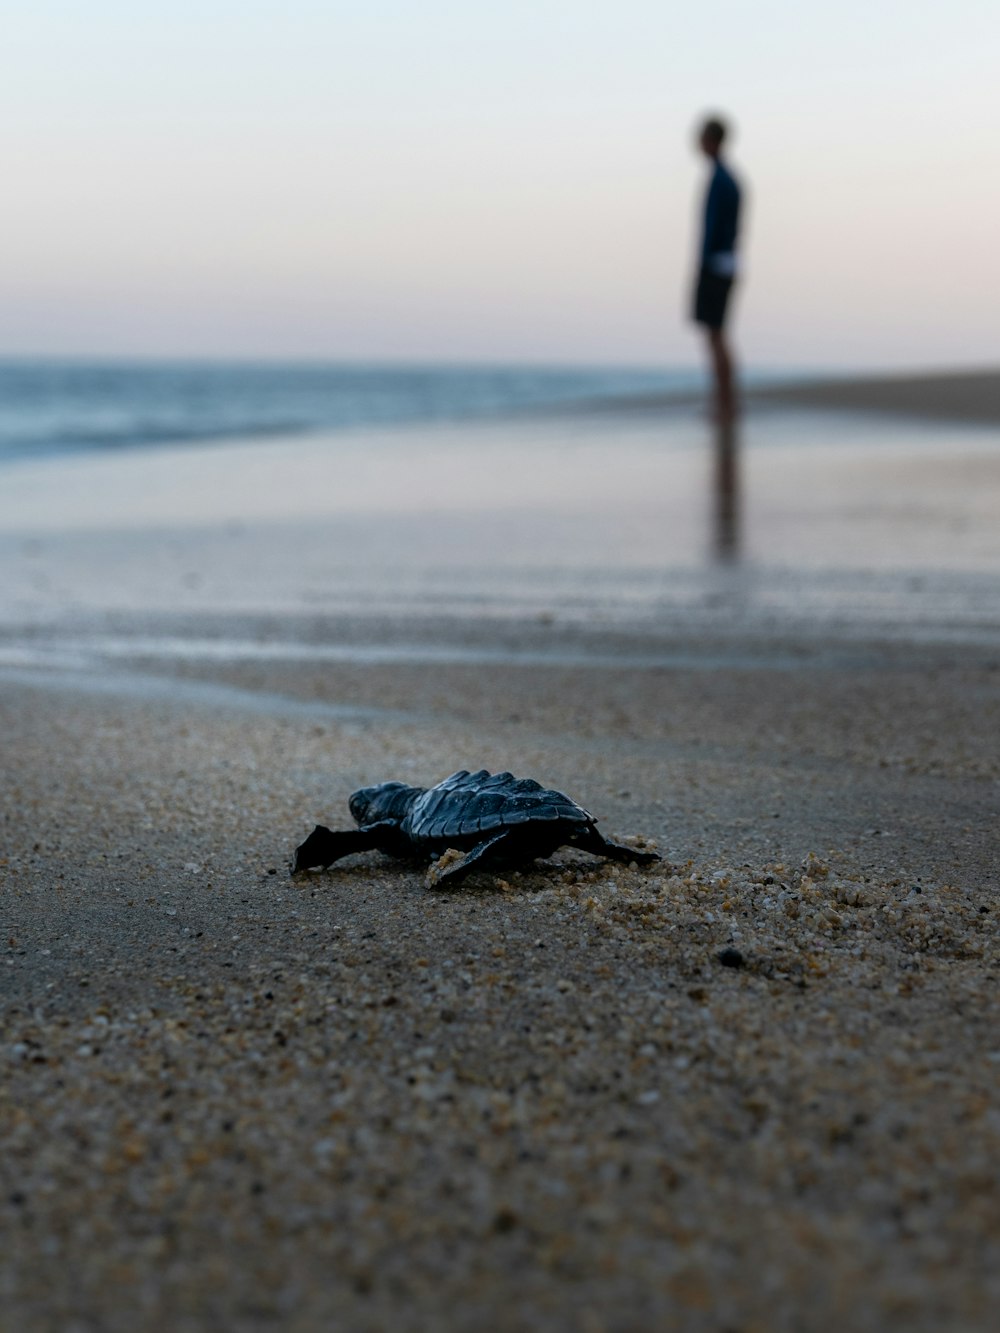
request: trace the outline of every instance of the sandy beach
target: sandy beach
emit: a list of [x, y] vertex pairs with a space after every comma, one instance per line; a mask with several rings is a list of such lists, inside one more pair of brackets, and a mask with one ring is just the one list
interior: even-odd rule
[[[997, 946], [996, 806], [1000, 776], [1000, 453], [983, 417], [851, 418], [798, 402], [749, 414], [736, 545], [720, 550], [704, 424], [680, 413], [459, 429], [346, 436], [335, 453], [312, 441], [8, 466], [0, 502], [0, 710], [5, 923], [0, 1324], [38, 1330], [649, 1330], [989, 1330], [1000, 1294]], [[660, 851], [655, 867], [614, 866], [564, 848], [547, 863], [435, 893], [419, 870], [370, 854], [292, 881], [288, 859], [315, 822], [347, 827], [350, 791], [388, 777], [426, 786], [460, 767], [514, 770], [571, 793], [613, 835]]]
[[905, 374], [813, 380], [799, 384], [756, 390], [753, 395], [755, 402], [788, 405], [796, 404], [851, 411], [881, 412], [931, 420], [974, 422], [995, 426], [1000, 425], [1000, 374], [991, 368], [976, 371]]

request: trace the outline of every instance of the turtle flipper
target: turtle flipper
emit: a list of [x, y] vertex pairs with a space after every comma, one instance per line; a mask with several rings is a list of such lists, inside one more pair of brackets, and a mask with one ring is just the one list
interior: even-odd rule
[[470, 873], [481, 870], [488, 871], [492, 868], [492, 863], [505, 860], [512, 834], [511, 829], [501, 829], [474, 846], [463, 859], [440, 871], [432, 867], [429, 876], [432, 887], [439, 887], [447, 880], [447, 887], [454, 887]]
[[627, 863], [633, 861], [641, 865], [658, 861], [662, 859], [658, 853], [643, 850], [617, 843], [604, 837], [592, 824], [573, 839], [573, 844], [583, 850], [595, 855]]
[[388, 833], [398, 832], [394, 822], [373, 825], [368, 828], [342, 831], [333, 831], [320, 824], [296, 850], [292, 876], [315, 866], [325, 869], [336, 860], [351, 854], [385, 847]]

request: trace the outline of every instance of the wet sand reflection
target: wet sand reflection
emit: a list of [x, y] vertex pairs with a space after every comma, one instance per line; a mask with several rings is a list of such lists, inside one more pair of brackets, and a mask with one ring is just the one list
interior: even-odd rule
[[716, 426], [714, 470], [714, 555], [721, 561], [731, 562], [738, 560], [740, 555], [741, 521], [738, 435], [736, 424], [729, 420]]

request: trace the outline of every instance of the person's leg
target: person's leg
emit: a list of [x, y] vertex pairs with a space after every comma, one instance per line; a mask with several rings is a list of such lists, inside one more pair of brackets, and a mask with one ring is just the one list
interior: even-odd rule
[[716, 385], [716, 400], [719, 424], [728, 424], [734, 420], [736, 411], [734, 381], [732, 358], [722, 328], [708, 328], [709, 345]]

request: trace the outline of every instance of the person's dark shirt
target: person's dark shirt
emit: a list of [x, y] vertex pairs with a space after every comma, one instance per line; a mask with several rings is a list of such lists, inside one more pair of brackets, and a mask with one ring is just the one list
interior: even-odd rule
[[716, 158], [706, 197], [704, 219], [704, 229], [701, 253], [701, 264], [703, 268], [733, 271], [738, 232], [741, 191], [736, 179], [722, 162]]

